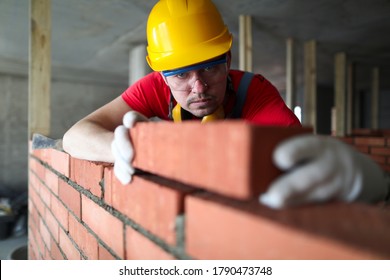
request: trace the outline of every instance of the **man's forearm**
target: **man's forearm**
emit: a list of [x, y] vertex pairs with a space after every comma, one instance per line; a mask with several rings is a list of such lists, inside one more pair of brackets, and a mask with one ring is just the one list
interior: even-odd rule
[[73, 157], [87, 160], [96, 161], [107, 162], [114, 163], [114, 158], [111, 152], [111, 143], [114, 137], [114, 133], [92, 122], [83, 120], [79, 122], [66, 132], [63, 138], [63, 149]]

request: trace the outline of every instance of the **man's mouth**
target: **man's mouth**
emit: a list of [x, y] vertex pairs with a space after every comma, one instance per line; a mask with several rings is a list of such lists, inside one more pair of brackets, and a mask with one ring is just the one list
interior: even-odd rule
[[212, 103], [212, 99], [210, 98], [201, 98], [203, 99], [198, 99], [190, 101], [189, 104], [190, 106], [193, 105], [197, 107], [208, 107], [208, 105]]

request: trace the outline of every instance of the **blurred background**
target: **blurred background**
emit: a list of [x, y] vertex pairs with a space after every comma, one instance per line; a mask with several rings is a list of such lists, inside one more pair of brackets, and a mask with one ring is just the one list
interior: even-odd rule
[[[371, 95], [373, 79], [373, 69], [377, 69], [379, 85], [378, 129], [390, 129], [390, 0], [384, 0], [316, 0], [214, 0], [234, 37], [233, 50], [233, 68], [239, 68], [239, 16], [244, 15], [251, 17], [252, 54], [252, 70], [268, 78], [279, 90], [286, 100], [286, 53], [288, 44], [293, 47], [294, 74], [293, 85], [294, 99], [291, 108], [304, 115], [304, 45], [311, 40], [316, 42], [316, 90], [318, 106], [317, 133], [331, 134], [331, 112], [335, 102], [335, 54], [345, 53], [347, 65], [353, 65], [353, 96], [358, 102], [354, 105], [359, 111], [359, 117], [354, 120], [354, 128], [372, 128], [371, 117]], [[64, 132], [78, 120], [123, 92], [130, 83], [150, 71], [145, 61], [146, 38], [145, 33], [147, 17], [156, 0], [51, 0], [51, 61], [50, 138], [61, 138]], [[28, 130], [28, 92], [30, 17], [29, 0], [0, 0], [0, 197], [11, 199], [2, 204], [17, 204], [19, 213], [24, 213], [25, 192], [27, 188]]]

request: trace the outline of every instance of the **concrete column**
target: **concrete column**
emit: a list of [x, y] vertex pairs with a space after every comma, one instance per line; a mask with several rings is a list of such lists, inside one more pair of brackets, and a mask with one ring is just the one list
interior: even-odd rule
[[146, 60], [146, 45], [144, 44], [140, 44], [131, 48], [129, 52], [129, 85], [133, 84], [135, 82], [142, 77], [151, 72], [151, 70]]
[[335, 135], [341, 137], [346, 135], [346, 54], [342, 52], [335, 55], [335, 78], [334, 76], [335, 82], [335, 104], [336, 110], [335, 115], [336, 121], [335, 119], [336, 126]]
[[354, 110], [355, 96], [355, 89], [356, 91], [355, 84], [355, 64], [351, 62], [348, 66], [347, 73], [347, 99], [346, 103], [347, 107], [347, 113], [346, 120], [347, 124], [346, 127], [346, 131], [347, 135], [351, 135], [354, 127], [354, 114], [357, 114], [356, 110]]
[[380, 68], [376, 67], [372, 69], [372, 79], [371, 100], [371, 128], [374, 129], [378, 129], [379, 127], [378, 121], [379, 117], [379, 69]]
[[239, 18], [239, 68], [240, 70], [247, 71], [251, 72], [253, 68], [252, 65], [252, 20], [251, 16], [247, 15], [240, 15]]
[[353, 104], [353, 127], [356, 128], [360, 128], [361, 126], [361, 96], [360, 92], [356, 92], [354, 95]]
[[293, 38], [288, 38], [286, 41], [286, 103], [288, 107], [292, 110], [293, 110], [296, 102], [296, 95], [295, 74], [295, 61], [294, 56], [295, 58], [294, 47], [294, 42]]
[[29, 65], [28, 94], [29, 98], [28, 105], [28, 136], [30, 140], [33, 133], [38, 133], [49, 136], [50, 132], [50, 120], [51, 72], [51, 0], [30, 0], [30, 27], [29, 60]]
[[317, 88], [317, 73], [316, 69], [317, 65], [316, 58], [316, 40], [312, 40], [304, 43], [304, 108], [303, 119], [302, 121], [304, 125], [313, 127], [314, 134], [317, 130], [316, 102]]

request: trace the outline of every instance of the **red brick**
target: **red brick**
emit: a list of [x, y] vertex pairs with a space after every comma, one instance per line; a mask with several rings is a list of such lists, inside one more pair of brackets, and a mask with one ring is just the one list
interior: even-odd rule
[[125, 257], [124, 256], [123, 231], [123, 223], [118, 219], [106, 211], [90, 199], [83, 195], [82, 198], [82, 219], [96, 234], [104, 242], [121, 258]]
[[61, 202], [53, 195], [52, 198], [51, 210], [53, 214], [59, 222], [60, 225], [67, 231], [68, 231], [68, 222], [69, 212]]
[[37, 209], [33, 203], [30, 197], [29, 200], [28, 204], [29, 208], [29, 218], [28, 216], [29, 222], [31, 221], [35, 223], [38, 223], [39, 219], [39, 214]]
[[[177, 216], [183, 211], [183, 192], [165, 187], [162, 182], [158, 183], [146, 180], [147, 176], [143, 177], [134, 176], [131, 184], [123, 186], [115, 177], [112, 182], [112, 203], [113, 207], [149, 231], [170, 244], [174, 245], [176, 240], [175, 225]], [[149, 177], [157, 179], [154, 175]]]
[[29, 256], [28, 259], [31, 260], [37, 260], [38, 258], [38, 248], [36, 243], [33, 237], [33, 233], [29, 231], [28, 238], [28, 252]]
[[40, 234], [44, 242], [50, 251], [51, 239], [49, 231], [46, 226], [43, 222], [43, 220], [40, 220], [39, 228]]
[[379, 164], [385, 164], [386, 162], [386, 158], [385, 156], [375, 155], [370, 155], [370, 156], [373, 160]]
[[390, 166], [386, 165], [381, 165], [381, 166], [385, 172], [386, 171], [388, 173], [390, 173]]
[[100, 244], [98, 244], [98, 259], [101, 260], [116, 260], [116, 258], [106, 249]]
[[35, 174], [31, 171], [29, 173], [29, 179], [28, 177], [29, 183], [29, 188], [32, 189], [38, 193], [39, 193], [39, 187], [40, 185], [39, 180]]
[[39, 195], [35, 190], [36, 189], [30, 188], [29, 192], [29, 196], [34, 205], [37, 210], [39, 214], [39, 215], [44, 217], [46, 209], [46, 207], [42, 201]]
[[46, 248], [44, 255], [44, 260], [53, 260], [53, 258], [51, 256], [51, 251], [50, 251]]
[[59, 238], [59, 225], [56, 219], [51, 212], [52, 211], [46, 211], [45, 216], [45, 221], [50, 232], [56, 242], [58, 242]]
[[186, 253], [198, 259], [388, 259], [390, 255], [390, 240], [388, 236], [390, 229], [390, 212], [384, 212], [381, 208], [367, 205], [334, 203], [293, 208], [279, 211], [275, 211], [261, 206], [256, 202], [232, 206], [230, 201], [208, 197], [205, 195], [197, 197], [187, 196], [186, 205]]
[[356, 128], [352, 130], [352, 135], [355, 136], [382, 136], [382, 134], [381, 130], [374, 129], [362, 128]]
[[[36, 237], [35, 228], [32, 227], [34, 226], [33, 224], [30, 228], [29, 226], [28, 237], [29, 251], [33, 252], [33, 254], [29, 254], [29, 258], [38, 259], [39, 257], [39, 250], [38, 245], [36, 241]], [[30, 224], [30, 221], [29, 222]]]
[[50, 161], [49, 158], [48, 149], [39, 149], [37, 150], [32, 150], [31, 154], [40, 160], [44, 162], [48, 162]]
[[99, 197], [102, 197], [102, 192], [101, 187], [99, 183], [103, 178], [103, 170], [104, 168], [102, 164], [97, 164], [93, 162], [74, 158], [71, 158], [71, 179], [84, 188], [88, 190], [93, 194]]
[[67, 177], [69, 177], [70, 173], [70, 158], [69, 154], [66, 153], [55, 149], [48, 149], [47, 153], [49, 154], [49, 165], [55, 170]]
[[[32, 181], [33, 176], [30, 176], [29, 179], [28, 189], [29, 195], [29, 200], [33, 203], [35, 204], [36, 196], [38, 196], [37, 191], [34, 186], [33, 182]], [[36, 207], [35, 205], [34, 208]]]
[[304, 133], [309, 133], [309, 129], [286, 127], [264, 127], [252, 125], [241, 121], [228, 121], [203, 124], [196, 122], [189, 121], [181, 123], [160, 122], [138, 123], [130, 132], [135, 151], [134, 166], [143, 170], [188, 184], [213, 191], [228, 196], [241, 199], [246, 199], [258, 196], [280, 172], [273, 164], [271, 158], [273, 149], [277, 143], [291, 136]]
[[389, 148], [390, 144], [390, 137], [385, 138], [387, 139], [386, 142], [386, 146], [388, 146]]
[[354, 146], [355, 148], [356, 149], [360, 152], [362, 153], [369, 154], [369, 146], [357, 145], [359, 146]]
[[347, 144], [353, 145], [354, 143], [354, 138], [352, 137], [335, 137], [337, 138], [341, 141]]
[[105, 167], [104, 170], [104, 200], [106, 204], [112, 206], [112, 192], [111, 190], [112, 186], [112, 182], [114, 175], [113, 171], [113, 167]]
[[41, 181], [45, 181], [45, 176], [46, 168], [37, 161], [33, 159], [31, 160], [30, 161], [30, 167], [29, 165], [30, 170], [32, 170], [36, 177], [37, 176]]
[[29, 243], [28, 243], [28, 260], [37, 260], [37, 258], [36, 253], [34, 249], [33, 244]]
[[390, 154], [390, 148], [380, 148], [372, 147], [371, 149], [371, 153], [374, 155], [384, 155], [389, 156]]
[[52, 258], [55, 260], [64, 260], [64, 258], [59, 248], [57, 243], [52, 240], [51, 251], [50, 253]]
[[126, 252], [125, 257], [129, 260], [171, 260], [175, 259], [174, 257], [165, 251], [154, 243], [138, 232], [131, 228], [132, 227], [126, 226]]
[[42, 236], [40, 232], [39, 224], [37, 224], [34, 231], [33, 230], [35, 238], [37, 245], [39, 254], [39, 258], [42, 259], [45, 251], [45, 244], [43, 240]]
[[50, 170], [48, 169], [46, 169], [45, 174], [45, 183], [52, 192], [56, 195], [58, 195], [58, 181], [59, 179], [57, 175]]
[[91, 260], [95, 260], [98, 259], [98, 246], [97, 241], [94, 236], [90, 233], [88, 231], [76, 218], [71, 215], [69, 217], [69, 234], [79, 247], [87, 258]]
[[81, 194], [75, 189], [66, 182], [60, 179], [59, 182], [59, 197], [70, 210], [79, 218], [81, 218]]
[[51, 197], [52, 195], [46, 186], [41, 182], [39, 182], [40, 187], [39, 190], [39, 194], [42, 200], [46, 206], [46, 207], [50, 208], [51, 202]]
[[355, 140], [355, 145], [360, 145], [377, 146], [384, 146], [385, 144], [385, 139], [382, 137], [356, 137]]
[[67, 234], [61, 229], [60, 230], [60, 238], [59, 243], [60, 247], [65, 254], [67, 259], [70, 260], [81, 260], [81, 255], [77, 248], [76, 248], [72, 242], [69, 238]]

